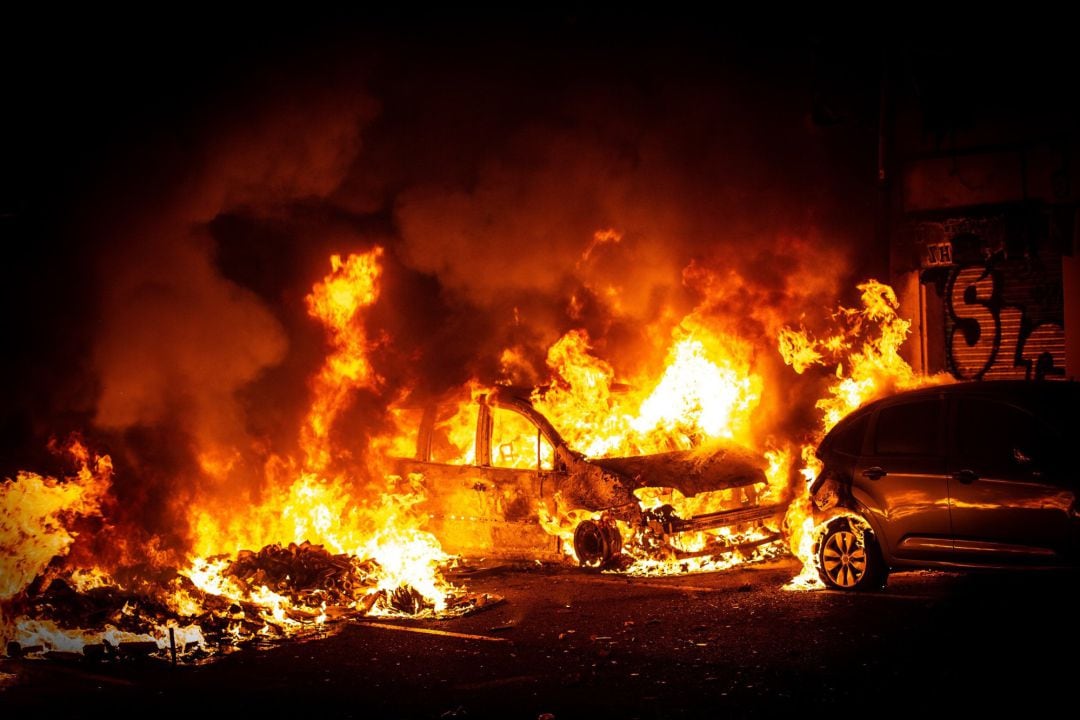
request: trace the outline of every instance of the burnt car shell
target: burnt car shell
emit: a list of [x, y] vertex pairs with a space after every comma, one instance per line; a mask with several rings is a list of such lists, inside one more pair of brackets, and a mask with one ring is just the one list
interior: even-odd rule
[[[744, 489], [729, 510], [738, 513], [731, 518], [706, 518], [691, 529], [702, 529], [741, 522], [752, 522], [781, 513], [779, 506], [764, 511], [757, 507], [758, 491], [766, 481], [762, 459], [735, 445], [716, 446], [706, 451], [680, 451], [634, 457], [590, 459], [570, 447], [548, 420], [529, 403], [527, 391], [502, 387], [476, 397], [475, 454], [471, 462], [435, 462], [432, 454], [438, 416], [437, 402], [425, 406], [419, 430], [415, 457], [394, 459], [398, 474], [417, 473], [423, 476], [428, 497], [425, 508], [430, 518], [429, 527], [449, 552], [468, 557], [492, 557], [510, 559], [563, 559], [566, 555], [558, 537], [541, 527], [539, 513], [542, 505], [551, 518], [568, 509], [602, 513], [607, 518], [641, 526], [647, 521], [634, 490], [644, 487], [674, 488], [687, 496], [719, 490]], [[536, 461], [524, 466], [505, 467], [493, 446], [493, 427], [506, 411], [536, 430], [536, 445], [528, 449]], [[670, 522], [668, 531], [681, 529]]]

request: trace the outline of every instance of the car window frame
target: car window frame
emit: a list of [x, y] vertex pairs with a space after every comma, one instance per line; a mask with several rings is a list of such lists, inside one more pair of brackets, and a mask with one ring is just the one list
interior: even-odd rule
[[[479, 448], [481, 447], [482, 433], [478, 432], [476, 440], [478, 449], [477, 458], [479, 466], [507, 470], [523, 470], [531, 472], [554, 472], [555, 456], [554, 445], [537, 422], [528, 415], [511, 406], [496, 404], [480, 403], [481, 410], [477, 420], [479, 428], [486, 422], [484, 433], [487, 437], [484, 444], [487, 463], [483, 464], [479, 462], [481, 455]], [[516, 467], [498, 464], [494, 445], [495, 415], [500, 412], [512, 413], [526, 422], [535, 430], [537, 441], [536, 451], [537, 455], [537, 465], [528, 467]], [[540, 442], [547, 443], [551, 453], [551, 467], [542, 467], [541, 462]]]
[[960, 419], [960, 405], [962, 401], [980, 401], [1006, 407], [1026, 417], [1027, 421], [1037, 424], [1051, 439], [1048, 445], [1052, 445], [1047, 457], [1041, 459], [1042, 464], [1035, 465], [1032, 469], [1038, 470], [1041, 476], [1048, 481], [1061, 470], [1055, 466], [1060, 462], [1064, 439], [1054, 425], [1041, 417], [1036, 408], [1017, 402], [1012, 397], [998, 397], [991, 394], [977, 393], [951, 393], [947, 399], [948, 433], [946, 450], [950, 466], [959, 468], [962, 463], [959, 453]]
[[[875, 414], [872, 409], [861, 408], [844, 417], [841, 421], [830, 433], [830, 438], [825, 450], [829, 453], [834, 453], [849, 458], [856, 458], [867, 454], [868, 449], [867, 444], [873, 427], [872, 422]], [[852, 453], [840, 447], [842, 437], [853, 432], [853, 426], [863, 422], [862, 434], [857, 446]]]
[[[936, 393], [931, 395], [912, 397], [890, 398], [889, 402], [883, 403], [874, 409], [868, 429], [864, 435], [862, 451], [858, 457], [893, 458], [936, 458], [941, 459], [946, 457], [947, 445], [945, 437], [945, 418], [948, 408], [945, 404], [945, 399], [941, 393]], [[881, 414], [889, 410], [906, 405], [924, 403], [933, 401], [938, 406], [937, 421], [937, 428], [935, 433], [936, 447], [932, 453], [882, 453], [878, 451], [877, 435]]]

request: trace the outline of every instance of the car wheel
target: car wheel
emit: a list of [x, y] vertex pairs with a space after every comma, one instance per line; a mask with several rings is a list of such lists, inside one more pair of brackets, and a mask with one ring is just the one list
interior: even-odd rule
[[826, 585], [832, 588], [844, 590], [878, 590], [885, 585], [887, 570], [872, 531], [866, 527], [860, 527], [852, 520], [846, 518], [832, 523], [825, 531], [818, 544], [817, 555], [820, 576]]
[[598, 568], [609, 567], [620, 554], [622, 547], [622, 539], [618, 528], [614, 522], [602, 518], [598, 520], [586, 520], [581, 522], [576, 529], [574, 536], [574, 548], [581, 567]]

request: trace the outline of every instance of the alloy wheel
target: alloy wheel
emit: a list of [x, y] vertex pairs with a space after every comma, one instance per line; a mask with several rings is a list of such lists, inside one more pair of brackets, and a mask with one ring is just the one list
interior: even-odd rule
[[821, 558], [824, 572], [835, 585], [844, 588], [852, 588], [858, 585], [866, 571], [867, 555], [864, 546], [855, 533], [848, 529], [842, 529], [830, 534], [825, 543]]

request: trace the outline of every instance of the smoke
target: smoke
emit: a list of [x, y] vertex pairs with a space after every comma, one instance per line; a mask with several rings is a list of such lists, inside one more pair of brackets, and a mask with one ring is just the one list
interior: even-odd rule
[[[445, 293], [491, 320], [488, 335], [471, 339], [478, 355], [495, 356], [512, 346], [534, 369], [519, 376], [542, 376], [545, 351], [563, 332], [586, 328], [595, 348], [625, 376], [662, 357], [674, 324], [691, 312], [758, 348], [761, 370], [778, 378], [791, 373], [775, 357], [776, 332], [782, 325], [823, 319], [853, 279], [870, 224], [846, 207], [831, 145], [808, 120], [800, 95], [770, 95], [744, 76], [726, 82], [661, 86], [607, 85], [602, 77], [581, 77], [568, 89], [548, 90], [548, 112], [511, 119], [497, 129], [487, 128], [488, 142], [456, 184], [440, 174], [437, 184], [419, 178], [399, 194], [393, 207], [400, 235], [400, 257], [409, 267], [434, 276]], [[436, 116], [455, 126], [452, 108]], [[481, 369], [493, 375], [500, 370], [490, 363]]]
[[[385, 400], [412, 385], [447, 385], [477, 374], [490, 382], [506, 371], [499, 358], [508, 347], [520, 355], [519, 376], [542, 379], [547, 348], [569, 329], [585, 328], [595, 348], [626, 374], [663, 355], [665, 339], [679, 319], [691, 311], [768, 353], [779, 326], [830, 305], [851, 275], [857, 224], [841, 192], [851, 184], [834, 167], [836, 144], [808, 120], [811, 108], [798, 80], [777, 81], [791, 66], [749, 69], [732, 65], [682, 66], [668, 48], [644, 48], [635, 60], [599, 61], [591, 47], [575, 47], [541, 70], [531, 66], [541, 50], [526, 47], [494, 64], [481, 50], [449, 56], [403, 43], [383, 43], [364, 73], [379, 106], [342, 71], [321, 78], [312, 90], [300, 72], [267, 74], [254, 90], [224, 100], [180, 140], [154, 147], [172, 174], [150, 206], [126, 215], [128, 226], [104, 257], [105, 301], [94, 357], [102, 385], [94, 421], [103, 428], [120, 429], [159, 424], [175, 427], [198, 448], [248, 444], [253, 419], [237, 393], [273, 377], [296, 385], [304, 380], [280, 375], [283, 365], [301, 375], [295, 318], [297, 300], [319, 276], [326, 254], [370, 247], [373, 222], [388, 249], [385, 298], [369, 313], [370, 338], [390, 338], [374, 351]], [[240, 218], [243, 226], [274, 225], [288, 251], [271, 256], [252, 243], [231, 243], [238, 229], [221, 218]], [[240, 247], [279, 279], [269, 294], [245, 268]]]
[[[255, 94], [209, 115], [192, 129], [181, 154], [173, 142], [152, 145], [153, 157], [167, 159], [168, 180], [158, 172], [161, 191], [134, 194], [137, 207], [126, 206], [101, 257], [97, 276], [101, 293], [100, 319], [92, 355], [100, 389], [93, 420], [98, 428], [125, 437], [123, 458], [131, 472], [117, 476], [121, 504], [139, 507], [143, 526], [166, 526], [197, 485], [235, 500], [242, 491], [256, 489], [261, 481], [260, 465], [266, 460], [266, 439], [258, 433], [243, 393], [285, 360], [290, 348], [280, 298], [263, 297], [224, 274], [212, 222], [231, 212], [250, 218], [278, 217], [293, 204], [324, 203], [340, 184], [360, 150], [360, 130], [374, 112], [374, 104], [361, 92], [327, 91], [274, 86], [275, 94]], [[303, 377], [291, 380], [303, 387]]]
[[241, 438], [243, 425], [235, 395], [238, 388], [256, 378], [260, 371], [282, 359], [287, 341], [279, 323], [253, 293], [224, 279], [214, 266], [209, 243], [198, 234], [161, 234], [112, 263], [104, 307], [104, 321], [94, 353], [102, 385], [95, 420], [103, 428], [120, 429], [177, 419], [201, 445]]
[[[696, 36], [686, 48], [668, 38], [598, 36], [590, 24], [563, 36], [486, 34], [483, 28], [449, 38], [441, 26], [403, 35], [313, 33], [275, 62], [232, 63], [205, 93], [191, 84], [120, 147], [101, 190], [83, 189], [101, 227], [77, 272], [93, 300], [61, 311], [87, 328], [93, 423], [117, 456], [116, 504], [146, 529], [168, 527], [193, 495], [210, 493], [231, 504], [258, 494], [270, 455], [289, 456], [310, 397], [310, 379], [326, 354], [322, 330], [305, 312], [303, 298], [326, 272], [328, 255], [386, 247], [380, 299], [363, 315], [378, 387], [360, 392], [331, 437], [354, 438], [377, 431], [387, 404], [413, 387], [432, 394], [468, 380], [544, 382], [547, 350], [564, 333], [580, 328], [620, 377], [637, 375], [663, 360], [674, 328], [685, 315], [750, 344], [767, 387], [787, 388], [791, 379], [774, 352], [777, 328], [824, 316], [857, 275], [869, 229], [869, 203], [853, 202], [876, 146], [861, 125], [826, 131], [809, 121], [812, 108], [800, 52], [736, 44], [715, 53]], [[795, 413], [770, 399], [763, 424], [777, 428]], [[213, 58], [205, 58], [201, 70], [217, 73]]]

